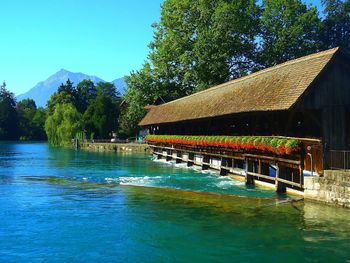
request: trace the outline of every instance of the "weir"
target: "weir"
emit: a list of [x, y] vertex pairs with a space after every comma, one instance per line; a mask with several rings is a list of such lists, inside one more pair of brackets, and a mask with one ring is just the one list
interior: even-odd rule
[[[213, 169], [219, 171], [220, 175], [225, 176], [231, 176], [235, 178], [246, 182], [247, 185], [254, 185], [266, 187], [274, 189], [276, 192], [283, 193], [287, 192], [302, 195], [304, 194], [304, 177], [303, 170], [307, 169], [311, 170], [314, 169], [307, 160], [307, 155], [304, 150], [311, 144], [316, 145], [321, 143], [320, 141], [303, 139], [303, 144], [301, 153], [296, 156], [277, 156], [248, 152], [239, 152], [221, 147], [212, 148], [208, 147], [177, 145], [169, 145], [165, 143], [155, 143], [149, 145], [153, 154], [158, 158], [162, 158], [167, 161], [174, 160], [178, 163], [186, 163], [188, 167], [195, 165], [200, 167], [204, 170]], [[315, 166], [321, 164], [314, 164]]]

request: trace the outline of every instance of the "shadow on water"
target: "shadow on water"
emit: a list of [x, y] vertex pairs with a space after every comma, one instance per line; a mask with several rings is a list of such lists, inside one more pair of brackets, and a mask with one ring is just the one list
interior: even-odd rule
[[[350, 211], [347, 209], [342, 209], [317, 203], [307, 202], [299, 198], [295, 199], [282, 197], [284, 198], [249, 197], [229, 194], [199, 192], [179, 189], [120, 185], [117, 183], [106, 183], [84, 182], [55, 177], [24, 177], [23, 179], [30, 182], [45, 183], [56, 185], [67, 189], [82, 190], [110, 190], [112, 191], [103, 191], [107, 194], [122, 193], [126, 196], [127, 203], [136, 203], [142, 206], [148, 204], [156, 204], [156, 207], [163, 206], [169, 208], [173, 208], [186, 206], [192, 208], [202, 208], [214, 211], [219, 213], [230, 214], [230, 213], [239, 214], [243, 217], [250, 216], [257, 216], [265, 214], [274, 214], [274, 216], [288, 214], [297, 214], [302, 216], [305, 224], [300, 224], [301, 227], [310, 224], [315, 225], [319, 224], [323, 228], [326, 226], [332, 229], [338, 228], [348, 231], [350, 230]], [[339, 228], [339, 222], [341, 222], [343, 227]]]
[[67, 189], [82, 190], [102, 190], [111, 189], [111, 193], [122, 192], [130, 203], [154, 203], [158, 206], [162, 204], [166, 206], [181, 206], [185, 205], [194, 208], [204, 208], [214, 210], [221, 213], [240, 213], [246, 216], [257, 214], [264, 210], [270, 210], [278, 207], [279, 211], [282, 206], [299, 210], [301, 201], [290, 198], [286, 198], [283, 194], [281, 198], [252, 197], [240, 196], [240, 195], [200, 192], [180, 189], [143, 186], [120, 185], [116, 180], [114, 183], [105, 183], [71, 180], [65, 178], [53, 177], [23, 177], [23, 179], [30, 182], [45, 183], [58, 185]]
[[[333, 262], [345, 262], [349, 257], [348, 249], [349, 245], [350, 221], [349, 210], [341, 209], [303, 201], [291, 202], [287, 199], [251, 197], [227, 194], [199, 192], [169, 188], [162, 188], [138, 186], [127, 186], [116, 183], [106, 183], [86, 182], [54, 177], [23, 177], [25, 181], [31, 184], [41, 184], [64, 190], [58, 192], [63, 200], [69, 200], [70, 207], [75, 207], [79, 203], [83, 210], [78, 210], [85, 214], [95, 210], [94, 217], [105, 220], [109, 217], [116, 221], [107, 221], [115, 227], [107, 230], [112, 233], [117, 229], [125, 242], [125, 246], [138, 244], [134, 248], [144, 262], [150, 262], [150, 254], [154, 260], [158, 252], [160, 260], [191, 257], [194, 261], [211, 262], [221, 258], [230, 259], [233, 253], [242, 261], [257, 262], [278, 262], [277, 258], [283, 258], [283, 262], [295, 262], [296, 258], [302, 258], [301, 262], [312, 262], [322, 254], [322, 258], [318, 262], [328, 262], [333, 258]], [[66, 207], [68, 203], [62, 202], [62, 210]], [[146, 252], [140, 249], [145, 246]], [[95, 221], [100, 223], [106, 221]], [[87, 211], [87, 207], [92, 210]]]

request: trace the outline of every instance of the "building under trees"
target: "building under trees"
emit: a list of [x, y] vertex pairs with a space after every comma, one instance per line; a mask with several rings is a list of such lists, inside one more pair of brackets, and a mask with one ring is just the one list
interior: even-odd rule
[[[307, 171], [322, 174], [324, 169], [332, 168], [332, 151], [350, 149], [350, 143], [350, 56], [348, 52], [339, 48], [335, 48], [287, 62], [173, 101], [157, 106], [149, 107], [149, 111], [139, 124], [142, 128], [147, 129], [151, 135], [147, 138], [157, 154], [194, 163], [198, 162], [206, 168], [216, 165], [220, 170], [234, 172], [236, 168], [245, 169], [252, 178], [283, 185], [298, 190], [303, 190], [303, 178]], [[288, 147], [294, 147], [293, 151], [287, 151]]]

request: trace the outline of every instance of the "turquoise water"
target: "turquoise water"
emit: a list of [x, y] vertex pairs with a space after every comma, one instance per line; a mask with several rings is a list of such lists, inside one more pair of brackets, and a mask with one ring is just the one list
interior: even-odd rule
[[272, 191], [248, 188], [243, 184], [214, 173], [206, 173], [173, 164], [152, 161], [148, 155], [93, 153], [51, 148], [41, 143], [28, 144], [0, 143], [0, 262], [210, 262], [350, 262], [350, 210], [309, 203], [285, 203], [290, 197], [278, 196]]

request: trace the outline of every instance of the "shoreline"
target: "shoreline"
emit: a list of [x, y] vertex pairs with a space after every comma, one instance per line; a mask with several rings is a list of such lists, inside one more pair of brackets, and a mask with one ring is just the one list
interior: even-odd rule
[[120, 152], [139, 153], [150, 153], [150, 148], [148, 144], [132, 143], [99, 143], [81, 142], [80, 144], [79, 142], [79, 147], [81, 150], [85, 150], [99, 152]]

